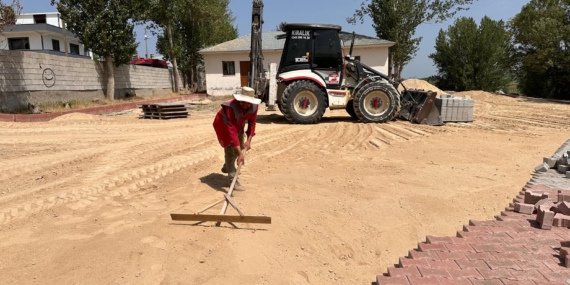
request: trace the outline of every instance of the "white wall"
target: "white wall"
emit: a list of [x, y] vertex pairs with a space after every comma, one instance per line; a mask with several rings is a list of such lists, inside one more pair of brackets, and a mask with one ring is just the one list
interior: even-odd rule
[[9, 35], [8, 37], [0, 36], [0, 49], [7, 50], [9, 49], [8, 41], [7, 38], [14, 38], [28, 37], [29, 39], [30, 49], [34, 49], [41, 50], [42, 48], [41, 36], [38, 34], [34, 32], [21, 32], [23, 33], [13, 34]]
[[[21, 32], [23, 33], [11, 34], [7, 37], [9, 38], [28, 37], [30, 44], [30, 50], [42, 50], [42, 44], [41, 40], [42, 36], [41, 36], [35, 32]], [[44, 50], [53, 50], [52, 39], [59, 40], [60, 44], [60, 51], [63, 52], [65, 51], [63, 36], [57, 36], [51, 35], [43, 35]], [[78, 39], [71, 38], [67, 37], [68, 47], [68, 52], [70, 52], [70, 44], [75, 44], [79, 45], [79, 49], [80, 55], [84, 55], [91, 56], [91, 53], [85, 54], [84, 45], [80, 44]], [[10, 49], [9, 48], [8, 42], [6, 37], [0, 35], [0, 49], [6, 50]]]
[[60, 21], [58, 19], [58, 14], [47, 14], [46, 16], [46, 20], [47, 24], [53, 25], [54, 26], [61, 27]]
[[[249, 61], [249, 52], [242, 52], [240, 53], [226, 53], [204, 54], [206, 77], [206, 83], [207, 91], [208, 95], [221, 96], [233, 94], [238, 86], [240, 86], [240, 61]], [[388, 74], [388, 47], [360, 47], [355, 46], [353, 50], [354, 56], [360, 56], [361, 62], [383, 73]], [[263, 62], [265, 67], [269, 72], [269, 63], [275, 63], [279, 66], [282, 51], [263, 51], [264, 58]], [[235, 61], [235, 75], [223, 75], [223, 68], [222, 61]], [[247, 74], [248, 71], [243, 71]]]
[[[220, 96], [235, 94], [236, 87], [240, 87], [241, 83], [241, 78], [240, 61], [250, 61], [249, 54], [248, 52], [242, 52], [240, 53], [210, 54], [205, 54], [204, 57], [206, 76], [206, 84], [207, 92], [209, 95]], [[275, 63], [279, 64], [281, 52], [264, 51], [264, 67], [269, 73], [269, 63]], [[235, 75], [223, 75], [223, 66], [222, 61], [234, 61], [235, 69]], [[247, 74], [250, 70], [246, 70], [242, 73]]]
[[34, 24], [34, 22], [33, 15], [19, 15], [16, 20], [16, 24]]
[[[34, 20], [34, 16], [26, 14], [27, 15], [18, 15], [17, 17], [16, 24], [35, 24]], [[61, 27], [61, 22], [58, 18], [58, 14], [46, 14], [46, 23], [54, 26]], [[41, 13], [36, 13], [39, 14], [43, 14]]]
[[354, 56], [360, 56], [360, 61], [366, 65], [380, 72], [387, 74], [388, 72], [388, 47], [374, 47], [370, 48], [362, 47], [356, 47], [356, 45], [353, 49]]

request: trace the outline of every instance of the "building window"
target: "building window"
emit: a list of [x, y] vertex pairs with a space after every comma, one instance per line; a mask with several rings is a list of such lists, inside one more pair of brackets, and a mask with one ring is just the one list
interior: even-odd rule
[[235, 75], [235, 63], [232, 61], [223, 61], [223, 75]]
[[73, 54], [79, 55], [79, 45], [74, 44], [70, 44], [70, 53]]
[[8, 41], [9, 46], [9, 50], [18, 50], [25, 49], [29, 50], [30, 48], [29, 42], [29, 38], [25, 37], [27, 38], [9, 38]]
[[47, 23], [46, 22], [46, 14], [39, 14], [37, 15], [33, 15], [34, 20], [35, 24]]
[[57, 51], [61, 51], [60, 48], [59, 44], [59, 40], [56, 40], [52, 39], [52, 50]]

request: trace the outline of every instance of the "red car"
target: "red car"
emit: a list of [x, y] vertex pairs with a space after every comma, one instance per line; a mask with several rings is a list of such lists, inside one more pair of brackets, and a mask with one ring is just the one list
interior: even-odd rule
[[164, 60], [155, 59], [147, 58], [143, 58], [138, 55], [134, 55], [130, 62], [130, 63], [134, 65], [138, 65], [154, 67], [161, 68], [168, 68], [168, 63]]

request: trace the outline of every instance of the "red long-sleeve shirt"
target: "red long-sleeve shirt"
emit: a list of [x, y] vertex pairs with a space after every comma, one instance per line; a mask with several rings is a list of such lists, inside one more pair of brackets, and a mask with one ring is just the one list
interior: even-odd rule
[[216, 114], [213, 124], [219, 142], [222, 147], [235, 146], [241, 145], [237, 134], [244, 130], [246, 121], [249, 124], [246, 133], [248, 137], [253, 137], [255, 134], [256, 120], [258, 108], [258, 105], [253, 105], [247, 110], [243, 110], [240, 106], [238, 100], [232, 99], [221, 104], [222, 108]]

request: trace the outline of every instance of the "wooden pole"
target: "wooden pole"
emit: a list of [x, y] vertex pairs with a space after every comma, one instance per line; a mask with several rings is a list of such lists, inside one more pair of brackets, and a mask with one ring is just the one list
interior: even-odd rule
[[[230, 188], [227, 194], [230, 198], [231, 197], [237, 180], [237, 178], [240, 172], [241, 168], [243, 164], [239, 164], [238, 167], [238, 168], [230, 186]], [[220, 214], [224, 215], [226, 211], [228, 206], [228, 202], [227, 199], [224, 203], [221, 211]], [[220, 226], [221, 222], [217, 222], [216, 225], [216, 226]], [[248, 151], [244, 151], [244, 155], [245, 157], [245, 153]]]
[[218, 201], [215, 201], [217, 202], [211, 204], [196, 212], [195, 213], [195, 214], [199, 214], [215, 206], [224, 201], [226, 200], [222, 199]]

